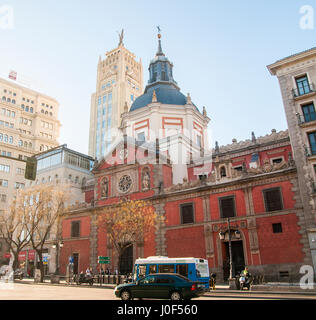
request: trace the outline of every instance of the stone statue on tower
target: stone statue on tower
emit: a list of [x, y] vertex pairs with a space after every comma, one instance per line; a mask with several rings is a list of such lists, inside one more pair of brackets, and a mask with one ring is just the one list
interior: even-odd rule
[[118, 31], [119, 39], [119, 46], [124, 45], [123, 43], [124, 35], [124, 30], [123, 28], [120, 34]]

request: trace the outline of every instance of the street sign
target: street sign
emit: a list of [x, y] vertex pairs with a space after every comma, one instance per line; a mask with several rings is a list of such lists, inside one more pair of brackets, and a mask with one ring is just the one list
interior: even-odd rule
[[74, 257], [73, 256], [69, 256], [69, 263], [72, 264], [74, 263]]
[[27, 160], [25, 170], [25, 179], [29, 180], [33, 180], [33, 182], [36, 178], [37, 166], [37, 161], [35, 157], [28, 157]]
[[98, 263], [101, 264], [110, 264], [110, 258], [108, 257], [99, 256], [98, 259]]

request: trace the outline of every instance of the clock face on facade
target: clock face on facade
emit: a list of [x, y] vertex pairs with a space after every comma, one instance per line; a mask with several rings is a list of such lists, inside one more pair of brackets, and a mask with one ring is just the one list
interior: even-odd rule
[[120, 192], [125, 193], [129, 191], [131, 189], [132, 185], [132, 180], [130, 176], [129, 175], [125, 175], [121, 177], [118, 184], [118, 188]]

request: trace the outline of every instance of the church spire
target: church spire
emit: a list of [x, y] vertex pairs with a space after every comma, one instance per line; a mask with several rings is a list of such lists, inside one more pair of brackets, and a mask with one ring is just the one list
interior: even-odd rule
[[158, 56], [164, 56], [164, 54], [162, 50], [161, 41], [161, 31], [160, 26], [157, 26], [158, 32], [158, 50], [156, 54]]
[[149, 79], [148, 84], [145, 90], [147, 93], [147, 89], [158, 84], [166, 84], [174, 86], [175, 88], [179, 90], [177, 83], [173, 78], [173, 65], [165, 55], [162, 50], [161, 41], [161, 30], [159, 26], [157, 26], [158, 32], [158, 49], [156, 55], [153, 60], [151, 60], [149, 67]]

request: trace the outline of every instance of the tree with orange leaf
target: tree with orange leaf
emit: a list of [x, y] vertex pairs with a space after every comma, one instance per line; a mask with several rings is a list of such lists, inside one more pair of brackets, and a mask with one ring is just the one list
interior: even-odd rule
[[120, 268], [122, 254], [127, 248], [137, 243], [146, 241], [146, 240], [155, 225], [159, 225], [159, 220], [163, 219], [156, 213], [150, 202], [142, 200], [133, 200], [129, 201], [122, 201], [118, 204], [103, 208], [98, 213], [99, 225], [107, 234], [111, 244], [117, 253], [118, 261], [118, 265]]

